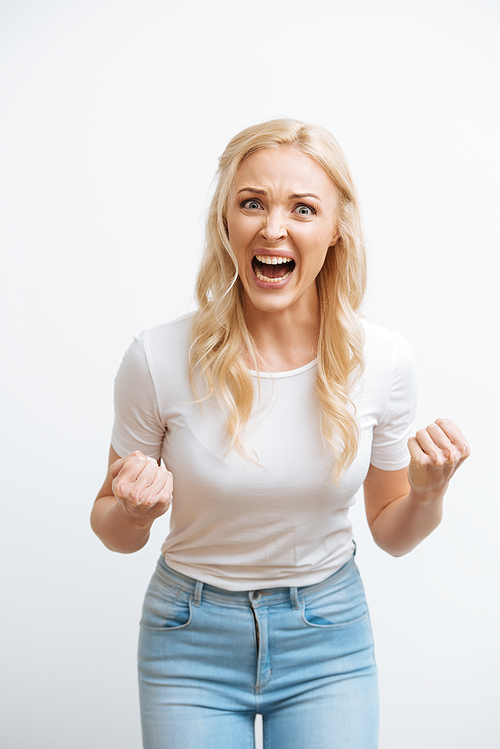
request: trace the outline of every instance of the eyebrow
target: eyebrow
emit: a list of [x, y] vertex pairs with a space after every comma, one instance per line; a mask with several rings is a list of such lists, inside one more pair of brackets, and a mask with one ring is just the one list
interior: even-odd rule
[[321, 199], [316, 195], [312, 193], [304, 193], [300, 194], [292, 194], [288, 197], [291, 199], [294, 199], [307, 197], [311, 197], [315, 198], [321, 202]]
[[[316, 194], [310, 193], [295, 193], [288, 196], [289, 199], [295, 199], [308, 197], [312, 197], [316, 199], [321, 202], [321, 199]], [[262, 195], [267, 195], [266, 191], [261, 189], [250, 187], [246, 187], [239, 190], [237, 194], [242, 192], [247, 191]]]

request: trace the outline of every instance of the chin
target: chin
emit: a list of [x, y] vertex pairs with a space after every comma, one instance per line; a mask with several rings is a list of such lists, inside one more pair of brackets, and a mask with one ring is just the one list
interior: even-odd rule
[[282, 312], [294, 306], [298, 299], [287, 294], [270, 291], [272, 292], [266, 292], [254, 294], [245, 294], [245, 296], [250, 308], [253, 308], [261, 312], [277, 313]]

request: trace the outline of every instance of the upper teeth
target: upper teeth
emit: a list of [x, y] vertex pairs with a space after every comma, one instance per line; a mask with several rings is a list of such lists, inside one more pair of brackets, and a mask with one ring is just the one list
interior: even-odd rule
[[280, 264], [290, 262], [292, 261], [292, 258], [284, 257], [274, 257], [268, 256], [256, 255], [256, 259], [261, 262], [267, 264]]

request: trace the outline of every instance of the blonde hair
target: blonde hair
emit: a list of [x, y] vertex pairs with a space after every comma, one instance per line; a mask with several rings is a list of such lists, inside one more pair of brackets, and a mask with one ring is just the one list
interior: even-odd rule
[[226, 218], [228, 199], [240, 164], [253, 152], [262, 149], [291, 146], [313, 158], [325, 170], [338, 191], [337, 228], [340, 235], [335, 245], [328, 250], [325, 262], [316, 280], [320, 307], [320, 329], [317, 353], [318, 365], [316, 392], [321, 414], [321, 427], [324, 439], [333, 451], [332, 477], [336, 482], [352, 463], [357, 452], [359, 431], [350, 394], [352, 386], [363, 370], [363, 334], [357, 313], [363, 297], [366, 281], [366, 260], [356, 193], [343, 153], [333, 136], [324, 128], [289, 119], [276, 119], [249, 127], [233, 138], [220, 158], [216, 186], [207, 217], [205, 250], [197, 278], [196, 293], [199, 309], [193, 318], [193, 341], [190, 352], [190, 377], [193, 388], [198, 396], [195, 374], [200, 373], [207, 386], [207, 394], [200, 401], [215, 394], [228, 413], [227, 428], [232, 447], [248, 458], [241, 436], [252, 410], [254, 391], [251, 377], [242, 352], [247, 351], [256, 370], [260, 360], [253, 340], [247, 328], [243, 311], [243, 288], [237, 272], [237, 261], [229, 242]]

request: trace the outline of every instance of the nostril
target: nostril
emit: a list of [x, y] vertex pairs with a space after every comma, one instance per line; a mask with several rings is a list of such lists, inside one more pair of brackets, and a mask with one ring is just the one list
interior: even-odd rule
[[286, 232], [283, 230], [276, 231], [274, 232], [268, 229], [264, 229], [262, 232], [262, 236], [266, 241], [270, 242], [274, 242], [280, 239], [282, 239], [286, 236]]

